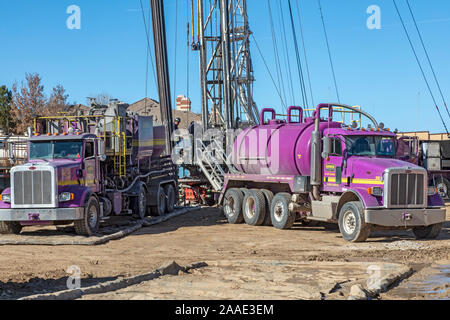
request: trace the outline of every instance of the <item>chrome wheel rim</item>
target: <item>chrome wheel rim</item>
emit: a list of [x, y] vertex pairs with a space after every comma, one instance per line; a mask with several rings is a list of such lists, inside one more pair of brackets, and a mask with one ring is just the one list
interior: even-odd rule
[[256, 207], [254, 199], [251, 197], [249, 197], [246, 202], [245, 209], [247, 210], [245, 210], [247, 217], [251, 219], [256, 213]]
[[146, 205], [145, 200], [145, 193], [143, 192], [142, 191], [139, 195], [139, 216], [142, 217], [145, 215], [145, 209]]
[[159, 206], [160, 214], [164, 214], [165, 210], [165, 198], [164, 194], [161, 194], [160, 197], [160, 204]]
[[230, 217], [234, 216], [235, 212], [234, 207], [234, 200], [233, 198], [229, 198], [226, 202], [226, 204], [224, 208], [225, 214]]
[[96, 206], [92, 205], [93, 206], [90, 206], [88, 214], [88, 223], [90, 227], [92, 229], [96, 227], [97, 223], [97, 210]]
[[284, 206], [282, 202], [281, 201], [277, 201], [274, 206], [274, 216], [276, 221], [281, 222], [283, 218], [284, 212]]
[[355, 232], [356, 228], [356, 218], [354, 212], [350, 210], [349, 210], [344, 213], [343, 221], [343, 225], [344, 231], [348, 234], [352, 234]]
[[441, 182], [437, 184], [437, 188], [439, 195], [443, 198], [447, 198], [448, 196], [447, 192], [448, 192], [446, 184], [443, 182]]

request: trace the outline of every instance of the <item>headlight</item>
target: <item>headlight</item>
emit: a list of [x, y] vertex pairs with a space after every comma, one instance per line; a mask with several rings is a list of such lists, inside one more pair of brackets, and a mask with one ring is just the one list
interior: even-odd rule
[[428, 189], [428, 196], [431, 196], [437, 194], [438, 192], [437, 188], [434, 186], [429, 186]]
[[380, 187], [371, 187], [367, 189], [368, 194], [371, 195], [379, 197], [383, 196], [383, 189]]
[[59, 199], [58, 197], [59, 202], [65, 202], [70, 201], [74, 199], [74, 194], [69, 192], [64, 192], [60, 194], [59, 195]]
[[4, 194], [2, 195], [1, 196], [1, 201], [5, 202], [6, 203], [10, 203], [11, 201], [11, 195], [9, 194]]

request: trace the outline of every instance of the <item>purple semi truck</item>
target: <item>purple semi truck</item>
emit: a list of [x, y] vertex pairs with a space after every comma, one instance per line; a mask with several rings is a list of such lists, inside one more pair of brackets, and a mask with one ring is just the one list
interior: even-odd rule
[[[301, 107], [289, 107], [287, 121], [278, 119], [273, 109], [261, 110], [260, 125], [248, 128], [238, 135], [233, 146], [233, 163], [238, 172], [225, 175], [224, 187], [219, 199], [229, 223], [246, 223], [250, 225], [272, 225], [279, 229], [290, 229], [296, 220], [306, 224], [319, 221], [337, 224], [344, 239], [353, 242], [363, 242], [369, 237], [371, 230], [380, 229], [412, 229], [415, 236], [420, 239], [437, 237], [446, 218], [444, 204], [436, 189], [428, 187], [427, 171], [422, 167], [396, 159], [396, 135], [388, 130], [381, 129], [375, 119], [368, 114], [347, 105], [335, 104], [320, 104], [310, 117], [305, 118]], [[364, 115], [372, 122], [372, 127], [358, 129], [333, 120], [333, 107], [343, 108]], [[320, 118], [323, 111], [327, 112], [327, 117]]]
[[35, 132], [28, 142], [28, 163], [11, 168], [11, 187], [4, 190], [1, 195], [0, 208], [0, 233], [20, 233], [23, 226], [38, 225], [63, 225], [74, 223], [76, 234], [90, 236], [96, 233], [99, 227], [99, 222], [113, 215], [133, 214], [137, 218], [141, 219], [149, 213], [160, 215], [173, 211], [176, 203], [177, 177], [177, 169], [168, 156], [164, 156], [166, 141], [164, 127], [154, 126], [152, 117], [144, 117], [126, 114], [126, 109], [117, 105], [92, 108], [90, 115], [38, 118], [35, 124]]

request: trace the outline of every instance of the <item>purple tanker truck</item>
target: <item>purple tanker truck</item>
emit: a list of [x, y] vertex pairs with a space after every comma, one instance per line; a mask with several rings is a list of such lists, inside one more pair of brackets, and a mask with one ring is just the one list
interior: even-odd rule
[[114, 215], [132, 214], [137, 218], [142, 218], [151, 212], [158, 215], [162, 215], [173, 210], [176, 202], [177, 178], [177, 170], [170, 157], [164, 156], [166, 141], [164, 127], [154, 126], [152, 117], [144, 117], [126, 114], [126, 105], [115, 104], [110, 106], [95, 106], [88, 115], [39, 118], [35, 122], [35, 132], [28, 142], [28, 160], [26, 164], [16, 166], [11, 169], [11, 186], [2, 192], [0, 204], [0, 233], [20, 233], [22, 227], [32, 225], [63, 225], [73, 223], [78, 234], [90, 236], [96, 233], [99, 227], [99, 221]]
[[[310, 117], [304, 118], [302, 107], [292, 107], [288, 109], [287, 121], [277, 119], [274, 109], [261, 110], [260, 125], [248, 128], [238, 135], [233, 146], [233, 163], [239, 172], [225, 175], [224, 187], [219, 199], [229, 223], [246, 223], [250, 225], [272, 225], [279, 229], [290, 229], [296, 220], [306, 224], [319, 221], [337, 224], [344, 239], [353, 242], [363, 242], [369, 237], [371, 230], [380, 229], [412, 229], [416, 238], [436, 238], [440, 232], [446, 215], [443, 201], [434, 188], [428, 188], [427, 171], [422, 167], [396, 159], [396, 136], [388, 130], [381, 129], [375, 119], [366, 113], [346, 105], [336, 104], [320, 104]], [[343, 108], [366, 116], [374, 124], [368, 129], [349, 126], [333, 120], [333, 107]], [[323, 111], [327, 113], [327, 117], [320, 118]]]

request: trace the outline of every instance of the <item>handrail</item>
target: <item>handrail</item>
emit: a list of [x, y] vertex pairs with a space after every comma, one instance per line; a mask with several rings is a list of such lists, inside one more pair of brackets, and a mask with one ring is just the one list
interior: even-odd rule
[[[323, 103], [325, 104], [319, 104], [316, 109], [316, 114], [315, 116], [320, 118], [320, 110], [326, 108], [330, 110], [332, 110], [332, 107], [343, 107], [341, 108], [352, 110], [353, 112], [361, 114], [365, 116], [371, 120], [375, 127], [376, 128], [378, 128], [378, 122], [369, 114], [363, 111], [351, 106], [337, 103], [327, 103], [329, 104]], [[332, 115], [332, 111], [330, 113], [331, 117]], [[332, 119], [332, 118], [333, 117], [329, 118]]]

